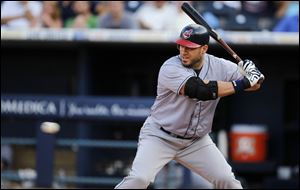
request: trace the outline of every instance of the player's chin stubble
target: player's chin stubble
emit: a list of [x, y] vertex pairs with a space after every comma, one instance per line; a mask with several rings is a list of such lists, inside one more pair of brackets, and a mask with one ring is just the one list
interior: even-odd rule
[[196, 58], [192, 60], [191, 60], [188, 62], [182, 62], [185, 67], [189, 68], [198, 69], [199, 65], [201, 64], [201, 60], [203, 59], [200, 58]]

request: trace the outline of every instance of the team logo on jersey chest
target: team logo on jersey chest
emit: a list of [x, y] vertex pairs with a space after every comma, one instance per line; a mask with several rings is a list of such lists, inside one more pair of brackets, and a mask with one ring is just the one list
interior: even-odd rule
[[193, 29], [188, 29], [190, 30], [185, 31], [182, 35], [184, 39], [190, 38], [191, 34], [193, 33]]

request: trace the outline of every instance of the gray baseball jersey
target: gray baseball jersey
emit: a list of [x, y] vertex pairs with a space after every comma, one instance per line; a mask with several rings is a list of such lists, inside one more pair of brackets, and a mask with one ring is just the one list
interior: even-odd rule
[[[166, 130], [176, 134], [187, 138], [192, 137], [201, 137], [210, 132], [211, 130], [214, 114], [219, 99], [207, 101], [200, 101], [186, 97], [188, 96], [178, 96], [180, 89], [190, 77], [197, 76], [196, 72], [191, 68], [184, 67], [181, 62], [180, 55], [169, 58], [161, 67], [158, 78], [157, 95], [155, 102], [151, 109], [151, 119]], [[205, 62], [198, 76], [203, 80], [231, 81], [241, 79], [242, 76], [237, 65], [230, 61], [207, 54], [204, 56]]]

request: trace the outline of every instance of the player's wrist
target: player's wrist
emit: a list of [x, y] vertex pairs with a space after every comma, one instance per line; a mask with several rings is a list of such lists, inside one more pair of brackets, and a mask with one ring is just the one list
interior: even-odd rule
[[246, 89], [251, 87], [251, 85], [248, 79], [244, 77], [243, 79], [239, 80], [232, 81], [232, 82], [235, 92], [236, 93], [244, 91]]

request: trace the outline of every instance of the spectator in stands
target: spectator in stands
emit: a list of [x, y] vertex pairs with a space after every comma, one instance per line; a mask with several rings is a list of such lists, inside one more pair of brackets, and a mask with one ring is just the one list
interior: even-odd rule
[[281, 1], [275, 1], [277, 2], [271, 1], [241, 1], [242, 5], [242, 8], [241, 13], [246, 16], [247, 19], [252, 20], [253, 20], [254, 25], [256, 22], [257, 26], [256, 30], [271, 30], [275, 23], [277, 19], [280, 19], [283, 15], [287, 6], [287, 2]]
[[138, 21], [141, 29], [158, 30], [164, 30], [170, 28], [170, 26], [174, 24], [174, 18], [177, 13], [176, 5], [170, 3], [166, 1], [148, 1], [150, 2], [145, 2], [138, 10], [135, 14], [137, 19], [138, 17]]
[[58, 1], [58, 5], [60, 10], [61, 16], [63, 23], [67, 23], [65, 22], [70, 18], [74, 18], [76, 15], [72, 7], [73, 7], [73, 1]]
[[242, 10], [249, 15], [256, 16], [264, 16], [262, 17], [269, 16], [275, 16], [275, 14], [280, 14], [275, 12], [277, 12], [277, 7], [276, 2], [260, 1], [241, 1], [242, 6]]
[[41, 2], [37, 1], [4, 1], [1, 6], [1, 27], [18, 28], [25, 28], [36, 27], [38, 24], [38, 20], [40, 16], [42, 10], [42, 6]]
[[107, 13], [106, 13], [100, 17], [98, 24], [99, 27], [101, 28], [120, 29], [136, 29], [138, 28], [138, 24], [134, 17], [124, 9], [124, 2], [122, 1], [108, 1], [107, 4], [108, 9]]
[[284, 15], [276, 24], [273, 29], [273, 31], [278, 32], [299, 32], [299, 2], [293, 1], [289, 1], [286, 8], [285, 12], [283, 13]]
[[[176, 31], [180, 33], [180, 32], [182, 29], [184, 27], [189, 24], [194, 23], [194, 21], [185, 13], [184, 12], [181, 7], [183, 3], [183, 2], [187, 2], [193, 5], [193, 2], [191, 1], [176, 1], [177, 11], [177, 13], [173, 19], [173, 23], [170, 28], [171, 29]], [[215, 29], [219, 27], [219, 23], [218, 18], [211, 13], [207, 11], [201, 13], [201, 14], [210, 25], [211, 27]]]
[[60, 28], [64, 25], [63, 24], [61, 17], [60, 12], [58, 5], [56, 1], [44, 1], [43, 4], [43, 9], [41, 17], [41, 25], [42, 27], [51, 28]]
[[100, 2], [104, 2], [102, 1], [89, 1], [90, 3], [90, 8], [91, 12], [93, 15], [97, 15], [98, 14], [97, 7], [99, 3]]
[[[181, 5], [182, 5], [184, 1], [176, 1], [175, 4], [176, 2], [177, 13], [173, 19], [173, 24], [168, 28], [171, 30], [173, 30], [180, 33], [183, 27], [189, 24], [194, 23], [194, 21], [182, 10]], [[191, 3], [190, 0], [189, 3]]]
[[134, 13], [142, 6], [144, 2], [142, 1], [124, 1], [125, 6], [125, 10], [129, 12]]
[[284, 17], [281, 21], [280, 19], [279, 23], [274, 27], [273, 31], [276, 32], [299, 32], [299, 14], [295, 14], [297, 15], [288, 16]]
[[239, 1], [196, 1], [198, 2], [193, 2], [193, 3], [195, 7], [202, 15], [211, 27], [215, 29], [222, 29], [229, 30], [232, 28], [228, 28], [228, 20], [235, 17], [240, 10], [241, 8], [241, 2]]
[[291, 16], [296, 15], [298, 14], [299, 16], [299, 1], [288, 1], [287, 4], [287, 6], [284, 16]]
[[96, 5], [95, 6], [95, 15], [98, 15], [100, 17], [106, 13], [108, 9], [107, 4], [107, 2], [105, 1], [98, 1]]
[[67, 20], [65, 24], [66, 27], [77, 28], [96, 28], [97, 24], [97, 17], [91, 13], [90, 1], [74, 1], [73, 6], [74, 11], [76, 14], [76, 16]]
[[[202, 2], [199, 2], [197, 7], [201, 8], [202, 12], [210, 12], [219, 18], [220, 26], [221, 29], [230, 30], [251, 31], [264, 30], [270, 30], [274, 24], [277, 18], [280, 18], [286, 5], [283, 1], [274, 2], [262, 1], [214, 1], [210, 2], [204, 2], [202, 6], [200, 6]], [[218, 28], [217, 26], [214, 28]]]

